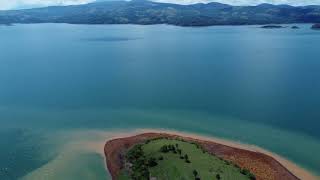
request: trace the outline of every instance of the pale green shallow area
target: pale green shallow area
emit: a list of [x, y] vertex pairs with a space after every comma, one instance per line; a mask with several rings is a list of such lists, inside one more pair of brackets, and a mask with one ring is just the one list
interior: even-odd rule
[[[83, 173], [98, 179], [104, 179], [107, 173], [104, 170], [103, 156], [97, 152], [96, 143], [102, 145], [107, 140], [114, 137], [128, 133], [135, 132], [136, 129], [145, 128], [154, 128], [162, 130], [163, 124], [173, 128], [164, 128], [170, 130], [194, 133], [206, 136], [210, 136], [224, 138], [236, 141], [259, 146], [278, 154], [295, 162], [307, 162], [316, 165], [320, 160], [318, 156], [314, 156], [320, 147], [319, 141], [307, 136], [293, 133], [267, 126], [242, 121], [230, 118], [209, 116], [206, 114], [181, 111], [144, 111], [132, 110], [104, 110], [100, 112], [95, 111], [87, 114], [100, 114], [101, 118], [107, 119], [106, 124], [110, 123], [115, 123], [118, 128], [103, 128], [81, 128], [46, 132], [43, 134], [50, 134], [46, 141], [55, 142], [55, 149], [52, 149], [57, 155], [46, 164], [25, 176], [30, 179], [39, 179], [36, 177], [53, 177], [63, 175], [71, 179], [81, 178]], [[207, 120], [206, 127], [198, 119]], [[84, 111], [80, 112], [72, 112], [80, 116]], [[43, 159], [51, 158], [44, 155]], [[100, 168], [95, 168], [100, 164]], [[131, 124], [132, 128], [128, 128]], [[182, 120], [185, 123], [181, 124]], [[297, 164], [304, 165], [302, 163]]]
[[20, 179], [25, 180], [49, 180], [66, 179], [70, 180], [74, 179], [77, 180], [100, 179], [111, 179], [106, 169], [104, 156], [100, 153], [103, 151], [99, 145], [103, 144], [108, 137], [110, 138], [106, 133], [100, 132], [90, 131], [78, 131], [64, 132], [54, 133], [56, 137], [52, 137], [51, 141], [56, 141], [56, 151], [57, 155], [50, 161], [46, 164], [28, 174]]
[[104, 167], [103, 159], [99, 155], [91, 153], [83, 153], [71, 152], [67, 153], [63, 152], [63, 154], [59, 155], [56, 159], [32, 173], [29, 174], [21, 179], [25, 180], [29, 180], [44, 179], [48, 180], [65, 179], [76, 179], [80, 180], [97, 179], [103, 179], [103, 177], [108, 177], [106, 170]]

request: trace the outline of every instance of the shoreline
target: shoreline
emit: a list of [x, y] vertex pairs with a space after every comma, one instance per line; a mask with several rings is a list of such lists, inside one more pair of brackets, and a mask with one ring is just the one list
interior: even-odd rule
[[[124, 138], [128, 138], [139, 135], [147, 133], [162, 133], [171, 135], [175, 135], [198, 140], [202, 141], [206, 141], [226, 146], [239, 149], [263, 154], [272, 158], [285, 168], [291, 173], [295, 176], [300, 179], [312, 180], [316, 180], [320, 178], [311, 172], [305, 169], [291, 161], [284, 158], [272, 152], [259, 147], [254, 145], [245, 144], [243, 143], [225, 139], [198, 134], [178, 131], [165, 129], [137, 129], [129, 132], [123, 132], [119, 129], [119, 133], [114, 133], [113, 136], [106, 139], [107, 142], [115, 140]], [[98, 152], [101, 152], [101, 144], [95, 147], [100, 147]], [[106, 156], [104, 153], [104, 157], [106, 161]], [[105, 163], [107, 170], [107, 164]], [[104, 145], [107, 143], [105, 141]], [[101, 153], [98, 154], [102, 155]]]
[[269, 25], [281, 25], [285, 27], [279, 29], [290, 29], [289, 25], [290, 26], [297, 25], [308, 25], [310, 30], [313, 25], [316, 23], [305, 23], [301, 22], [293, 23], [274, 23], [250, 24], [227, 24], [207, 25], [197, 26], [195, 25], [187, 26], [171, 24], [164, 23], [154, 24], [136, 24], [132, 23], [122, 24], [104, 24], [100, 23], [94, 24], [78, 23], [54, 22], [43, 22], [39, 23], [35, 22], [36, 23], [18, 23], [4, 24], [0, 24], [0, 26], [6, 26], [25, 25], [32, 25], [51, 24], [60, 24], [80, 26], [82, 25], [95, 26], [124, 26], [128, 25], [137, 26], [161, 26], [161, 25], [165, 26], [169, 26], [185, 28], [197, 28], [216, 27], [243, 27], [247, 26], [250, 27], [254, 27], [262, 29], [267, 29], [262, 27], [262, 26]]

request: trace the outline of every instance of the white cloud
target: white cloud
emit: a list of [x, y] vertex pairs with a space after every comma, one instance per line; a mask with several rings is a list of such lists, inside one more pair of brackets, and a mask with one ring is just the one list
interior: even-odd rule
[[93, 0], [0, 0], [0, 9], [4, 10], [5, 9], [13, 9], [27, 7], [36, 7], [43, 6], [60, 5], [68, 5], [83, 4], [95, 1]]
[[[190, 4], [202, 2], [203, 3], [213, 2], [217, 2], [236, 5], [254, 5], [264, 3], [280, 4], [301, 5], [307, 5], [316, 4], [320, 5], [320, 0], [154, 0], [152, 1], [160, 2], [164, 2], [182, 4]], [[66, 5], [83, 4], [95, 1], [96, 0], [0, 0], [0, 9], [12, 9], [28, 7], [38, 7], [42, 6], [61, 5]]]

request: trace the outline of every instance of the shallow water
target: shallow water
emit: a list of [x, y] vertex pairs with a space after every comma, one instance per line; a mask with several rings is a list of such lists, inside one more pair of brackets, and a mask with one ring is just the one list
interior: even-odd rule
[[279, 154], [315, 172], [320, 170], [320, 156], [315, 156], [320, 148], [319, 119], [320, 91], [318, 49], [320, 45], [320, 33], [309, 29], [309, 25], [300, 25], [300, 30], [284, 29], [261, 29], [255, 26], [187, 28], [163, 25], [147, 26], [125, 25], [111, 25], [101, 26], [54, 24], [0, 26], [0, 134], [1, 157], [0, 166], [0, 179], [15, 179], [22, 177], [29, 179], [38, 179], [42, 177], [49, 179], [77, 179], [81, 177], [95, 179], [105, 179], [106, 175], [101, 155], [93, 150], [78, 145], [90, 141], [103, 141], [109, 137], [105, 132], [114, 132], [118, 129], [124, 131], [139, 128], [164, 128], [221, 137], [257, 145]]

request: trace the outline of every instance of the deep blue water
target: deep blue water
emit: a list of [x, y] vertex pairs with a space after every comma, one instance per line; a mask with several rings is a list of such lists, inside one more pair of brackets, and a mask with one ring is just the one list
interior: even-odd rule
[[[251, 128], [250, 124], [275, 128], [280, 131], [296, 134], [303, 141], [304, 137], [315, 142], [320, 141], [320, 59], [320, 32], [311, 30], [309, 25], [299, 25], [302, 29], [261, 29], [256, 26], [214, 27], [191, 28], [162, 25], [148, 26], [124, 25], [109, 25], [101, 26], [54, 24], [33, 24], [29, 25], [0, 26], [0, 131], [12, 138], [12, 132], [42, 130], [53, 130], [84, 128], [94, 129], [105, 128], [133, 128], [146, 127], [169, 128], [220, 136], [255, 144], [276, 152], [314, 171], [320, 170], [320, 155], [314, 159], [306, 158], [308, 153], [315, 152], [320, 144], [306, 145], [305, 152], [298, 152], [289, 145], [294, 139], [285, 142], [283, 137], [277, 139], [277, 134], [268, 135], [266, 131]], [[24, 175], [26, 171], [32, 170], [33, 166], [26, 167], [21, 165], [31, 161], [22, 157], [15, 164], [17, 171], [9, 174], [16, 177]], [[54, 155], [42, 160], [30, 158], [34, 167], [39, 167], [51, 159]], [[8, 166], [10, 160], [0, 161], [0, 168]], [[234, 127], [233, 120], [223, 119], [233, 119], [243, 126]], [[37, 151], [30, 151], [30, 157], [36, 157]], [[0, 139], [0, 146], [7, 144], [5, 140]], [[47, 146], [37, 148], [44, 152]], [[221, 122], [221, 128], [213, 127]], [[267, 136], [272, 136], [274, 140], [267, 140]], [[29, 148], [30, 144], [20, 149]], [[219, 123], [214, 120], [219, 118]]]

